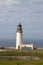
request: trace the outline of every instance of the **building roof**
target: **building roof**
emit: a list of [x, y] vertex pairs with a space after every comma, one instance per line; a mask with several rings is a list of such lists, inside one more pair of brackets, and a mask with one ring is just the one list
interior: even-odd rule
[[21, 44], [24, 45], [34, 45], [32, 44]]

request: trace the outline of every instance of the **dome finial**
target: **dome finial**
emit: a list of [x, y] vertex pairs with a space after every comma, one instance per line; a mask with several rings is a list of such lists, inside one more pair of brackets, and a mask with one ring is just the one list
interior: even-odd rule
[[19, 24], [20, 25], [21, 25], [20, 21]]
[[19, 23], [17, 29], [20, 30], [22, 30], [22, 26], [20, 22]]

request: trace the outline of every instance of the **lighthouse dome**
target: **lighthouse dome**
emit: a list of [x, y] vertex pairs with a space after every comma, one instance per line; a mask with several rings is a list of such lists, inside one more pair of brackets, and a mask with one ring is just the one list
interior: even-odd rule
[[22, 26], [19, 22], [18, 28], [17, 26], [17, 30], [22, 30]]

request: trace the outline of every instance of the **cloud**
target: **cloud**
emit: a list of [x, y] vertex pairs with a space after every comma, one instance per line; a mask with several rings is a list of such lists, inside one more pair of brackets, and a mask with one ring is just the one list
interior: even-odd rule
[[43, 0], [35, 0], [34, 3], [35, 4], [39, 5], [43, 5]]
[[10, 4], [14, 1], [12, 0], [1, 0], [1, 2], [0, 0], [1, 4], [9, 5]]
[[22, 2], [18, 0], [0, 0], [0, 4], [5, 5], [9, 5], [13, 3], [16, 4], [20, 4]]
[[36, 4], [43, 4], [43, 0], [0, 0], [0, 4], [3, 4], [8, 5], [13, 3], [16, 4], [22, 4], [20, 3], [24, 4], [28, 4], [28, 5], [33, 3]]
[[6, 0], [2, 1], [4, 2], [4, 4], [8, 5], [6, 4], [11, 4], [12, 2], [12, 0]]
[[[23, 24], [23, 28], [24, 28], [25, 33], [28, 32], [30, 33], [31, 32], [32, 33], [33, 32], [34, 33], [34, 30], [35, 32], [40, 33], [40, 31], [42, 32], [43, 31], [43, 0], [0, 0], [0, 30], [4, 31], [5, 30], [5, 33], [9, 34], [6, 32], [6, 30], [9, 31], [10, 34], [10, 29], [11, 31], [14, 30], [15, 31], [16, 26], [18, 24], [18, 22], [21, 22]], [[26, 31], [26, 30], [28, 30]], [[37, 31], [37, 30], [39, 30]], [[3, 32], [2, 33], [3, 34]], [[26, 35], [26, 34], [24, 36]], [[28, 34], [27, 35], [28, 36]], [[10, 27], [10, 28], [9, 28]], [[38, 31], [39, 31], [39, 32]], [[1, 34], [0, 34], [1, 35]], [[12, 34], [13, 35], [13, 34]], [[6, 35], [7, 36], [7, 35]], [[31, 36], [31, 35], [30, 36]]]

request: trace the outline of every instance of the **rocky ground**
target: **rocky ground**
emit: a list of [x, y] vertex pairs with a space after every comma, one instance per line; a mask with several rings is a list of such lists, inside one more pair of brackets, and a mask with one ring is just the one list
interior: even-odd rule
[[12, 59], [19, 60], [39, 60], [40, 58], [39, 57], [27, 56], [0, 56], [0, 60], [3, 59], [7, 59], [11, 60], [9, 59], [14, 60]]

